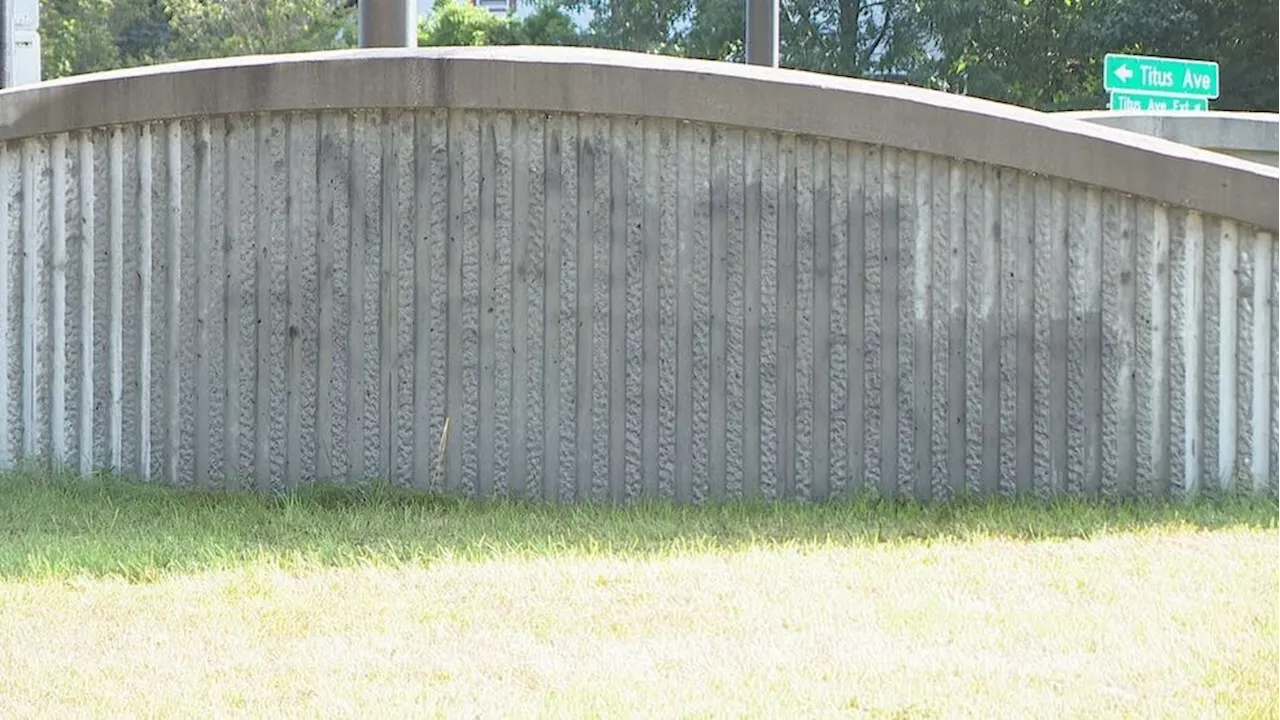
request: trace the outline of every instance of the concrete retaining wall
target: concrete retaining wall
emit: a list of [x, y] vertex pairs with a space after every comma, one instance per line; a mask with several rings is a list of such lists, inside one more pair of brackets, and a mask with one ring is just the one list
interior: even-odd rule
[[389, 476], [402, 483], [469, 493], [624, 499], [647, 493], [687, 500], [745, 496], [823, 498], [868, 488], [925, 498], [971, 491], [1165, 494], [1225, 486], [1274, 492], [1277, 472], [1276, 171], [1179, 146], [963, 98], [798, 73], [591, 51], [482, 50], [363, 51], [154, 68], [0, 92], [0, 409], [0, 466], [49, 457], [85, 472], [104, 467], [165, 481], [290, 486], [316, 480]]
[[1280, 116], [1274, 113], [1222, 112], [1193, 113], [1185, 112], [1151, 113], [1093, 111], [1066, 113], [1062, 115], [1119, 129], [1141, 133], [1271, 166], [1280, 165]]

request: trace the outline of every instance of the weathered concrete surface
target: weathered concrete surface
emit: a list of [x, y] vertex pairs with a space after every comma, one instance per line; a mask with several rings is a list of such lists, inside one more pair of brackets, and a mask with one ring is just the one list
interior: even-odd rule
[[[743, 496], [824, 498], [866, 489], [932, 499], [962, 492], [1156, 494], [1233, 486], [1259, 491], [1276, 488], [1276, 171], [1149, 138], [1130, 148], [1119, 141], [1140, 136], [922, 93], [794, 74], [733, 70], [725, 78], [857, 111], [858, 124], [775, 110], [758, 122], [693, 70], [722, 67], [595, 52], [562, 56], [518, 49], [430, 54], [342, 53], [282, 62], [311, 78], [319, 99], [260, 91], [227, 103], [237, 112], [203, 116], [185, 83], [203, 77], [215, 94], [239, 77], [286, 72], [250, 58], [247, 69], [183, 66], [173, 78], [156, 69], [0, 95], [0, 188], [0, 465], [48, 456], [85, 472], [104, 467], [172, 482], [253, 482], [262, 488], [376, 475], [423, 487], [569, 500], [656, 494], [688, 501]], [[171, 112], [148, 94], [152, 119], [125, 105], [71, 109], [57, 102], [147, 82], [175, 88]], [[1052, 156], [1071, 145], [1099, 168], [1062, 156], [1063, 174], [1043, 173], [1044, 157], [1011, 156], [997, 129]], [[563, 111], [586, 102], [574, 82], [619, 83], [630, 76], [645, 103], [602, 89], [601, 112]], [[363, 64], [382, 100], [325, 98], [326, 89]], [[459, 76], [482, 71], [499, 84], [471, 95], [449, 89]], [[1108, 169], [1108, 154], [1128, 154], [1160, 177]], [[945, 125], [936, 133], [900, 118], [960, 118], [971, 136]], [[547, 108], [510, 78], [541, 72]], [[386, 73], [436, 84], [402, 97]], [[705, 95], [686, 112], [720, 120], [670, 117], [695, 90]], [[1237, 182], [1226, 196], [1187, 178]], [[35, 117], [55, 131], [19, 134]], [[1241, 202], [1270, 188], [1267, 208]], [[1143, 186], [1154, 195], [1133, 195], [1114, 186]]]
[[1270, 166], [1280, 165], [1280, 115], [1272, 113], [1228, 112], [1189, 113], [1184, 112], [1150, 113], [1128, 112], [1086, 111], [1061, 113], [1061, 116], [1160, 138]]

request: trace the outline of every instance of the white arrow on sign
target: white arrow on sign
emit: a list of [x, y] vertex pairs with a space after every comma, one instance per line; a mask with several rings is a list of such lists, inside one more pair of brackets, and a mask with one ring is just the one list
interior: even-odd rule
[[1129, 69], [1127, 65], [1121, 65], [1113, 72], [1122, 82], [1126, 82], [1133, 76], [1133, 72]]

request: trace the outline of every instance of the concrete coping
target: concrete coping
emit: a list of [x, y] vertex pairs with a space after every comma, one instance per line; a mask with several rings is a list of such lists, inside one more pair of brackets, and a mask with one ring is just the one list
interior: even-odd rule
[[1077, 111], [1060, 114], [1069, 117], [1150, 135], [1196, 147], [1264, 153], [1280, 153], [1280, 114], [1257, 112], [1155, 112]]
[[78, 76], [0, 91], [0, 142], [104, 126], [233, 114], [368, 108], [440, 108], [604, 114], [711, 123], [882, 145], [999, 166], [1110, 189], [1276, 231], [1280, 170], [1158, 138], [1013, 106], [907, 86], [796, 71], [596, 49], [541, 47], [469, 47], [465, 48], [367, 49], [195, 61]]

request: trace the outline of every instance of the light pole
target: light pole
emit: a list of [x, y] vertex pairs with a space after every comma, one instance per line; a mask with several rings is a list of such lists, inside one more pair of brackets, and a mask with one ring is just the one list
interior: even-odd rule
[[359, 0], [359, 45], [364, 48], [381, 47], [417, 47], [416, 5], [414, 0]]
[[14, 37], [13, 20], [14, 0], [0, 0], [0, 90], [9, 87], [13, 84], [13, 51]]
[[747, 64], [758, 65], [777, 68], [779, 63], [779, 0], [746, 0], [746, 24], [745, 51]]

